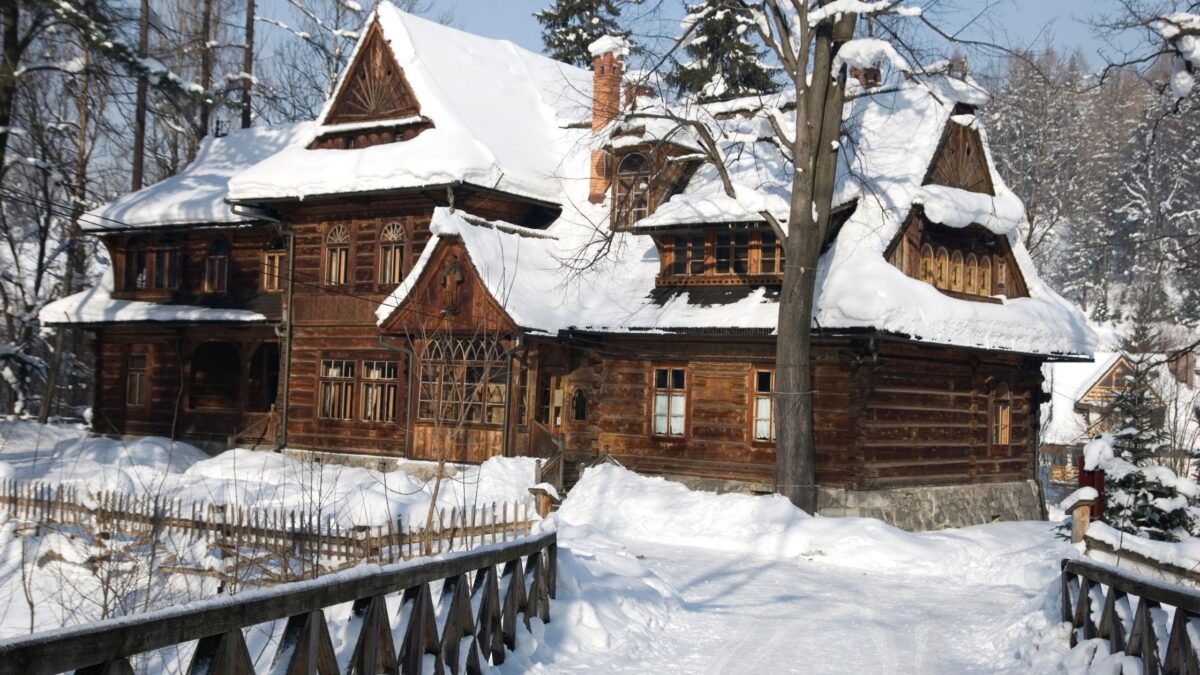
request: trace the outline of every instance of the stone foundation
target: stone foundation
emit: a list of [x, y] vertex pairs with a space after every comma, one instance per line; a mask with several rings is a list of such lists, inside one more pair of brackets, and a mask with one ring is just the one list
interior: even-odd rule
[[877, 518], [905, 530], [920, 531], [962, 527], [998, 521], [1025, 520], [1044, 520], [1046, 516], [1042, 492], [1036, 480], [1015, 482], [903, 488], [866, 491], [853, 491], [837, 488], [820, 488], [818, 512], [825, 517], [853, 516]]

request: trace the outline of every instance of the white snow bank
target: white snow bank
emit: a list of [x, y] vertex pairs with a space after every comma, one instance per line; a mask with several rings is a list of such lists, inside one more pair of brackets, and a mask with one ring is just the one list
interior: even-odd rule
[[812, 518], [779, 495], [756, 496], [695, 491], [661, 478], [643, 476], [618, 467], [606, 465], [588, 469], [564, 502], [557, 515], [567, 525], [590, 525], [616, 539], [743, 553], [754, 557], [778, 560], [808, 558], [834, 566], [880, 573], [889, 571], [925, 575], [964, 575], [985, 583], [1026, 583], [1025, 579], [1013, 580], [1012, 574], [1024, 574], [1023, 567], [1001, 564], [1002, 554], [1015, 553], [1048, 559], [1070, 555], [1069, 548], [1046, 547], [1049, 522], [1007, 523], [929, 533], [909, 533], [872, 518]]
[[[400, 517], [408, 525], [423, 527], [433, 486], [430, 481], [416, 479], [402, 469], [386, 472], [348, 466], [302, 461], [277, 453], [235, 449], [211, 457], [189, 444], [156, 437], [121, 440], [89, 436], [81, 426], [40, 425], [30, 422], [0, 422], [0, 460], [12, 466], [10, 478], [79, 486], [83, 493], [114, 490], [141, 496], [158, 496], [199, 504], [225, 504], [239, 507], [320, 512], [322, 521], [333, 519], [342, 526], [383, 525]], [[493, 457], [479, 466], [470, 466], [443, 480], [438, 500], [439, 508], [468, 507], [489, 508], [515, 502], [534, 508], [528, 488], [534, 484], [534, 459]]]

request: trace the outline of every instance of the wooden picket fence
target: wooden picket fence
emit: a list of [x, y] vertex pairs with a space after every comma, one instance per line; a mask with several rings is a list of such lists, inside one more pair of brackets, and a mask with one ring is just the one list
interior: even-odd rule
[[399, 518], [384, 525], [348, 527], [316, 509], [283, 510], [250, 508], [137, 495], [114, 491], [84, 491], [79, 486], [7, 480], [0, 482], [0, 515], [45, 527], [87, 530], [102, 540], [152, 542], [168, 536], [192, 542], [203, 540], [212, 554], [223, 563], [216, 569], [202, 569], [165, 553], [159, 565], [162, 571], [214, 575], [226, 582], [276, 582], [310, 578], [365, 562], [384, 564], [512, 540], [526, 535], [539, 519], [527, 502], [498, 503], [438, 510], [429, 528], [424, 521], [407, 523]]

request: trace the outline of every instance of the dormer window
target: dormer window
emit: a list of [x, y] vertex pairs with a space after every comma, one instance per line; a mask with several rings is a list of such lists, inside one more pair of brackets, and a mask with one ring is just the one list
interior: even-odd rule
[[210, 242], [205, 263], [205, 277], [204, 290], [208, 293], [223, 293], [227, 291], [229, 245], [224, 239], [216, 238]]
[[656, 238], [662, 257], [661, 279], [668, 284], [705, 284], [778, 283], [783, 272], [783, 252], [777, 237], [773, 231], [741, 229], [701, 232]]
[[622, 158], [617, 167], [614, 188], [613, 224], [618, 229], [628, 228], [649, 214], [649, 193], [650, 165], [645, 155], [638, 153], [630, 153]]

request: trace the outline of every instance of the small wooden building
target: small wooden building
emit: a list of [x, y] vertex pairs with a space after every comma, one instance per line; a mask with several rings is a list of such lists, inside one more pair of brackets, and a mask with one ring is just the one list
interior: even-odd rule
[[98, 431], [216, 439], [358, 456], [479, 462], [496, 455], [550, 455], [562, 448], [571, 467], [608, 455], [633, 469], [721, 489], [773, 491], [776, 393], [814, 396], [822, 512], [879, 516], [910, 528], [927, 528], [1041, 514], [1034, 474], [1043, 362], [1089, 357], [1093, 337], [1079, 313], [1040, 281], [1017, 234], [1024, 208], [994, 171], [976, 113], [984, 99], [974, 83], [946, 76], [895, 82], [853, 103], [832, 233], [819, 267], [813, 392], [776, 392], [773, 370], [778, 291], [786, 261], [764, 211], [785, 218], [790, 167], [758, 131], [773, 102], [760, 100], [670, 108], [671, 115], [701, 115], [719, 126], [730, 173], [744, 199], [727, 198], [716, 172], [697, 158], [695, 140], [664, 122], [663, 103], [624, 83], [622, 55], [600, 49], [591, 72], [411, 16], [383, 1], [372, 14], [347, 69], [318, 120], [286, 129], [241, 131], [206, 141], [198, 160], [181, 175], [119, 199], [84, 218], [81, 225], [103, 239], [114, 261], [110, 284], [47, 306], [45, 322], [81, 325], [93, 334], [99, 362], [95, 415]]

